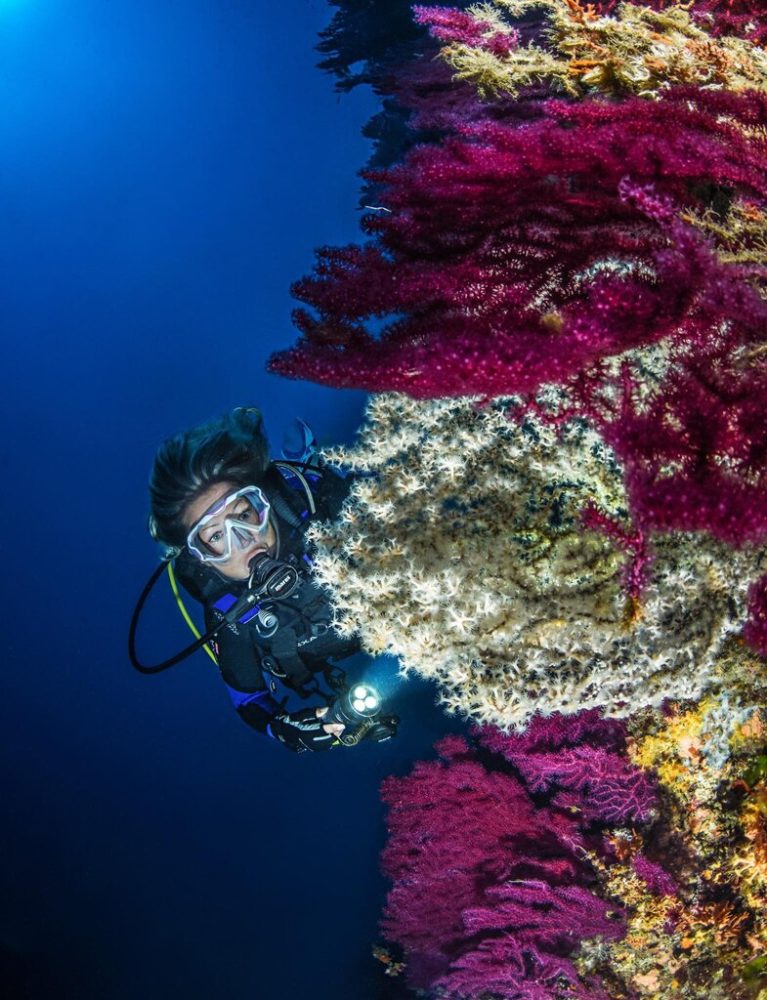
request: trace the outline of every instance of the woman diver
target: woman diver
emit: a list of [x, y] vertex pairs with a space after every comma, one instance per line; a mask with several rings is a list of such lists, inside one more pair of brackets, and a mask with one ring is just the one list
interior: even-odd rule
[[[320, 675], [335, 693], [346, 692], [343, 672], [333, 663], [360, 651], [358, 638], [344, 638], [333, 629], [333, 616], [327, 595], [313, 579], [305, 532], [312, 520], [336, 518], [348, 492], [349, 480], [311, 458], [300, 463], [272, 462], [260, 412], [253, 408], [237, 408], [221, 419], [186, 431], [167, 440], [156, 453], [150, 480], [150, 532], [165, 547], [175, 575], [190, 595], [204, 605], [206, 629], [222, 676], [242, 720], [296, 752], [324, 750], [340, 742], [351, 745], [363, 737], [381, 742], [396, 734], [397, 719], [372, 710], [359, 716], [342, 711], [342, 699], [328, 697], [318, 685]], [[325, 698], [329, 706], [288, 711], [276, 699], [277, 680], [304, 698], [313, 692]], [[151, 673], [180, 659], [183, 653], [158, 667], [146, 668], [136, 660], [134, 644], [137, 619], [153, 578], [138, 605], [131, 628], [130, 655], [135, 667]], [[343, 736], [347, 724], [362, 719], [355, 738]]]

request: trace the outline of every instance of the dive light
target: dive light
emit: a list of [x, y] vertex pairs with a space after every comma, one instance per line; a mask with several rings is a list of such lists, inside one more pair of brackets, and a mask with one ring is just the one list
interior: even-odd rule
[[339, 723], [345, 725], [345, 730], [338, 738], [343, 745], [352, 746], [359, 742], [376, 723], [382, 707], [382, 701], [377, 691], [369, 685], [359, 683], [354, 685], [331, 704], [327, 713], [323, 718], [323, 723]]

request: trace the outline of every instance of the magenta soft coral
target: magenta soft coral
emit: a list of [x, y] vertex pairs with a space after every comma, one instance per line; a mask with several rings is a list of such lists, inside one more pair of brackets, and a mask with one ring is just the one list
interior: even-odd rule
[[[767, 11], [762, 0], [696, 0], [692, 5], [693, 16], [709, 29], [713, 35], [734, 35], [746, 38], [762, 46], [767, 40]], [[669, 6], [669, 0], [665, 0], [664, 7]]]
[[632, 863], [634, 871], [645, 883], [652, 894], [658, 896], [675, 896], [679, 891], [679, 886], [673, 877], [660, 865], [650, 860], [643, 853], [638, 853], [633, 859]]
[[[722, 263], [704, 234], [680, 219], [680, 212], [703, 209], [713, 189], [729, 199], [737, 193], [763, 205], [767, 199], [767, 102], [756, 94], [734, 95], [678, 88], [658, 100], [548, 102], [544, 119], [523, 125], [492, 121], [469, 124], [440, 147], [420, 147], [387, 176], [386, 213], [367, 220], [376, 241], [366, 246], [322, 251], [315, 275], [298, 283], [294, 292], [317, 312], [298, 311], [303, 342], [271, 360], [273, 371], [335, 385], [404, 391], [414, 396], [530, 394], [546, 381], [569, 386], [579, 412], [599, 425], [625, 465], [636, 530], [706, 530], [735, 545], [767, 536], [767, 367], [764, 354], [767, 306], [757, 289], [765, 284], [765, 269]], [[630, 377], [606, 373], [604, 358], [662, 340], [671, 346], [669, 370], [649, 401], [635, 404]], [[377, 339], [364, 323], [393, 317]], [[637, 562], [633, 590], [641, 587], [642, 566]]]
[[633, 766], [626, 758], [625, 730], [622, 723], [614, 719], [601, 719], [598, 710], [589, 710], [574, 716], [555, 715], [535, 717], [524, 733], [506, 734], [490, 727], [476, 731], [481, 744], [501, 755], [514, 766], [532, 794], [552, 794], [551, 803], [560, 807], [579, 810], [586, 822], [626, 823], [647, 821], [652, 815], [656, 805], [657, 786], [647, 773]]
[[707, 368], [700, 357], [667, 376], [663, 393], [646, 405], [636, 408], [630, 400], [617, 415], [602, 425], [604, 435], [624, 461], [627, 470], [626, 481], [634, 520], [646, 530], [706, 531], [735, 546], [763, 542], [767, 535], [767, 372], [762, 364], [752, 371], [737, 357], [737, 344], [732, 351]]
[[638, 527], [626, 546], [631, 552], [629, 592], [638, 595], [649, 563], [645, 536], [648, 530], [706, 531], [735, 546], [763, 542], [767, 534], [767, 369], [758, 346], [767, 325], [767, 307], [750, 283], [752, 270], [733, 266], [723, 268], [700, 235], [669, 215], [667, 205], [624, 183], [631, 196], [668, 231], [672, 249], [657, 256], [669, 265], [666, 278], [688, 289], [698, 285], [698, 300], [692, 303], [668, 371], [659, 390], [649, 399], [637, 404], [638, 387], [628, 369], [623, 372], [616, 404], [605, 404], [597, 380], [581, 379], [583, 411], [596, 423], [624, 463], [632, 516]]
[[463, 44], [485, 49], [497, 56], [502, 57], [509, 54], [519, 43], [519, 34], [511, 27], [506, 31], [493, 30], [493, 26], [488, 22], [453, 7], [433, 7], [413, 6], [413, 13], [416, 23], [428, 25], [434, 38], [440, 41]]
[[[532, 391], [543, 381], [564, 381], [602, 357], [676, 333], [694, 308], [706, 306], [709, 319], [718, 320], [717, 304], [684, 268], [684, 253], [669, 244], [667, 231], [627, 198], [620, 184], [628, 176], [636, 187], [652, 184], [680, 208], [702, 208], [698, 187], [719, 185], [763, 200], [767, 194], [766, 141], [754, 133], [767, 123], [766, 103], [757, 97], [732, 98], [683, 90], [657, 101], [549, 103], [546, 119], [520, 127], [497, 122], [470, 125], [440, 146], [421, 146], [386, 176], [385, 213], [367, 218], [366, 226], [378, 239], [369, 246], [320, 251], [316, 274], [297, 283], [293, 292], [317, 312], [297, 311], [296, 320], [305, 337], [297, 347], [272, 358], [272, 371], [333, 385], [404, 391], [416, 396]], [[367, 319], [395, 317], [376, 339], [363, 325]], [[736, 116], [754, 130], [749, 138], [721, 117]], [[621, 260], [632, 273], [604, 273], [605, 261]], [[655, 281], [643, 276], [642, 267], [661, 272]]]
[[750, 588], [748, 597], [749, 605], [749, 621], [744, 631], [744, 639], [761, 655], [767, 657], [767, 575], [759, 578]]
[[622, 725], [592, 712], [535, 720], [526, 733], [511, 737], [489, 728], [477, 731], [481, 748], [475, 749], [460, 737], [448, 737], [436, 746], [444, 760], [417, 764], [408, 777], [386, 779], [381, 794], [389, 809], [390, 838], [382, 858], [384, 871], [393, 881], [383, 921], [384, 934], [404, 949], [410, 985], [422, 989], [441, 989], [447, 997], [473, 998], [487, 995], [542, 1000], [571, 997], [595, 1000], [607, 996], [599, 982], [579, 979], [571, 958], [580, 941], [588, 937], [620, 938], [626, 929], [622, 912], [598, 896], [586, 856], [587, 850], [601, 850], [601, 831], [607, 823], [635, 824], [649, 817], [655, 805], [654, 785], [623, 754], [625, 739]]

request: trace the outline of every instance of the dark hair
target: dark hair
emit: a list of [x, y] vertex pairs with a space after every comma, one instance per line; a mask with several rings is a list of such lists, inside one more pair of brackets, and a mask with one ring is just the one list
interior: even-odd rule
[[149, 486], [151, 511], [149, 525], [153, 537], [169, 546], [180, 547], [184, 545], [186, 533], [182, 520], [184, 510], [196, 497], [213, 484], [226, 481], [242, 486], [257, 483], [269, 465], [269, 447], [260, 410], [250, 407], [239, 407], [219, 419], [177, 434], [163, 443], [155, 456]]

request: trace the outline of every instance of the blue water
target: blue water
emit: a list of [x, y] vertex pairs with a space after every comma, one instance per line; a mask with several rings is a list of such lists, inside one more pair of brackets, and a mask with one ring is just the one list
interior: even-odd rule
[[[310, 269], [313, 247], [358, 238], [357, 170], [370, 153], [359, 127], [375, 109], [373, 96], [361, 91], [339, 98], [315, 65], [314, 38], [331, 13], [321, 0], [280, 0], [280, 4], [223, 0], [0, 0], [0, 321], [3, 337], [2, 434], [3, 692], [0, 702], [0, 981], [5, 997], [92, 1000], [373, 998], [399, 995], [369, 955], [385, 890], [376, 859], [385, 837], [377, 786], [386, 774], [404, 772], [448, 728], [427, 686], [408, 683], [393, 695], [405, 724], [397, 742], [295, 757], [246, 728], [234, 714], [214, 668], [202, 654], [157, 678], [139, 677], [128, 664], [124, 641], [133, 602], [157, 558], [145, 530], [147, 476], [159, 439], [238, 404], [261, 406], [275, 447], [294, 415], [307, 420], [323, 442], [351, 440], [365, 397], [281, 380], [263, 373], [268, 353], [291, 342], [289, 283]], [[171, 653], [188, 638], [163, 586], [140, 639], [146, 657]], [[381, 660], [372, 670], [388, 684], [397, 665]]]

